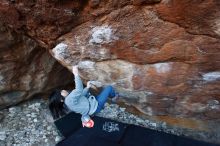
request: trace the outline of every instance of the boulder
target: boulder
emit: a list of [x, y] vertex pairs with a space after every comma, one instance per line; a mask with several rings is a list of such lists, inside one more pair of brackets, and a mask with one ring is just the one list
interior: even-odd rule
[[[122, 93], [124, 102], [135, 107], [142, 112], [148, 115], [167, 115], [196, 118], [200, 119], [218, 119], [217, 113], [219, 113], [219, 103], [216, 102], [216, 109], [211, 109], [209, 102], [219, 101], [220, 81], [220, 67], [219, 60], [220, 40], [212, 35], [195, 34], [190, 33], [184, 28], [174, 23], [160, 19], [158, 13], [152, 10], [154, 7], [144, 6], [138, 9], [134, 6], [130, 5], [115, 11], [105, 16], [105, 20], [97, 18], [95, 22], [91, 21], [86, 22], [75, 28], [70, 32], [61, 36], [58, 40], [59, 43], [51, 50], [51, 54], [64, 65], [68, 67], [73, 64], [78, 64], [84, 80], [96, 80], [106, 84], [111, 84]], [[155, 7], [161, 7], [162, 3]], [[213, 114], [217, 117], [213, 118]]]
[[48, 51], [39, 46], [34, 40], [26, 36], [18, 34], [9, 30], [1, 24], [0, 37], [0, 73], [0, 109], [16, 104], [24, 100], [30, 99], [32, 97], [39, 94], [47, 93], [55, 88], [65, 86], [72, 82], [72, 74], [65, 68], [58, 63], [48, 52]]
[[[78, 64], [83, 81], [96, 80], [105, 84], [112, 84], [123, 96], [122, 102], [128, 105], [131, 105], [146, 115], [155, 116], [182, 117], [200, 120], [208, 120], [218, 121], [220, 110], [220, 52], [219, 14], [220, 5], [218, 0], [200, 0], [196, 1], [184, 0], [109, 0], [103, 1], [99, 0], [71, 1], [52, 0], [32, 1], [22, 0], [11, 2], [6, 0], [2, 0], [0, 7], [0, 19], [9, 28], [19, 33], [23, 33], [32, 38], [42, 47], [46, 48], [54, 58], [58, 60], [60, 64], [70, 69], [72, 65]], [[22, 92], [16, 90], [13, 95], [27, 96]], [[8, 65], [9, 67], [17, 69], [15, 65]], [[12, 74], [11, 71], [7, 74]]]

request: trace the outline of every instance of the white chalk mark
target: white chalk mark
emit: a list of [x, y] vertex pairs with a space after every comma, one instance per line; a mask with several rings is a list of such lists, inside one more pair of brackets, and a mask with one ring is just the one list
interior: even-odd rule
[[94, 68], [95, 62], [88, 60], [83, 60], [85, 61], [80, 61], [78, 64], [78, 66], [79, 68], [92, 69]]
[[211, 72], [201, 75], [203, 76], [203, 80], [210, 82], [208, 81], [214, 81], [220, 79], [220, 72]]
[[102, 44], [112, 42], [113, 40], [117, 40], [118, 39], [117, 37], [113, 35], [113, 31], [112, 28], [106, 25], [102, 26], [98, 26], [94, 27], [91, 31], [92, 35], [92, 37], [89, 41], [90, 44]]
[[68, 54], [66, 52], [68, 47], [69, 46], [64, 43], [60, 43], [54, 48], [53, 48], [52, 52], [54, 53], [54, 57], [59, 60], [65, 59], [63, 58]]
[[171, 67], [170, 63], [159, 63], [155, 64], [152, 66], [156, 69], [157, 73], [165, 73], [169, 71], [170, 71]]

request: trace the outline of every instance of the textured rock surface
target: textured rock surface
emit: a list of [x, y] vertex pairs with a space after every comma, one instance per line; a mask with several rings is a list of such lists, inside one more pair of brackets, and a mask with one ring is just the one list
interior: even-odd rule
[[17, 0], [13, 1], [9, 0], [1, 0], [0, 9], [0, 20], [6, 23], [11, 28], [19, 32], [26, 32], [27, 35], [37, 40], [40, 45], [46, 47], [51, 46], [58, 37], [63, 34], [69, 31], [73, 27], [83, 22], [84, 18], [79, 18], [80, 9], [81, 11], [84, 6], [87, 0], [68, 1], [52, 0], [22, 0], [17, 1]]
[[38, 46], [36, 42], [31, 39], [27, 37], [18, 35], [15, 33], [10, 31], [2, 25], [0, 28], [0, 74], [0, 109], [1, 109], [7, 106], [12, 105], [24, 100], [28, 99], [34, 95], [49, 91], [50, 90], [57, 87], [66, 85], [72, 81], [70, 80], [72, 76], [70, 72], [62, 66], [44, 49]]
[[124, 94], [123, 102], [127, 104], [132, 105], [142, 112], [148, 115], [168, 115], [168, 117], [182, 117], [193, 118], [201, 120], [208, 119], [219, 122], [220, 112], [220, 52], [219, 15], [220, 4], [219, 0], [200, 0], [196, 1], [184, 0], [123, 0], [103, 1], [99, 0], [79, 1], [61, 1], [57, 0], [49, 1], [44, 0], [40, 1], [29, 1], [21, 0], [13, 2], [2, 0], [0, 7], [0, 19], [7, 24], [7, 26], [19, 32], [23, 32], [35, 39], [42, 46], [48, 48], [53, 56], [62, 64], [67, 67], [73, 64], [79, 64], [81, 73], [84, 80], [98, 80], [106, 84], [111, 84]]
[[213, 37], [220, 38], [220, 18], [219, 20], [220, 12], [219, 13], [220, 5], [220, 1], [216, 0], [209, 0], [191, 1], [187, 0], [183, 1], [177, 0], [164, 0], [161, 4], [156, 7], [159, 14], [162, 19], [175, 23], [182, 27], [184, 27], [187, 32], [193, 34], [207, 35]]

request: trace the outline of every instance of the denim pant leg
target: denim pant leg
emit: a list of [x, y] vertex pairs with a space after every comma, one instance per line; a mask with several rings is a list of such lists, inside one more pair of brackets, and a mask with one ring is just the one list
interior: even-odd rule
[[108, 98], [108, 97], [113, 98], [115, 95], [115, 91], [113, 87], [111, 86], [106, 86], [96, 98], [98, 102], [98, 106], [96, 112], [94, 113], [97, 113], [101, 111], [104, 106], [104, 105], [106, 102]]

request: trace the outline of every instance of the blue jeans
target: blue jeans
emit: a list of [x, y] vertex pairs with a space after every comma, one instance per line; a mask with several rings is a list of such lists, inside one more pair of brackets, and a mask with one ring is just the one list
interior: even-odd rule
[[109, 98], [111, 98], [115, 97], [115, 91], [113, 87], [109, 85], [110, 86], [106, 86], [96, 98], [98, 102], [98, 106], [95, 112], [95, 114], [99, 112], [103, 109], [104, 105], [106, 102], [109, 96]]

